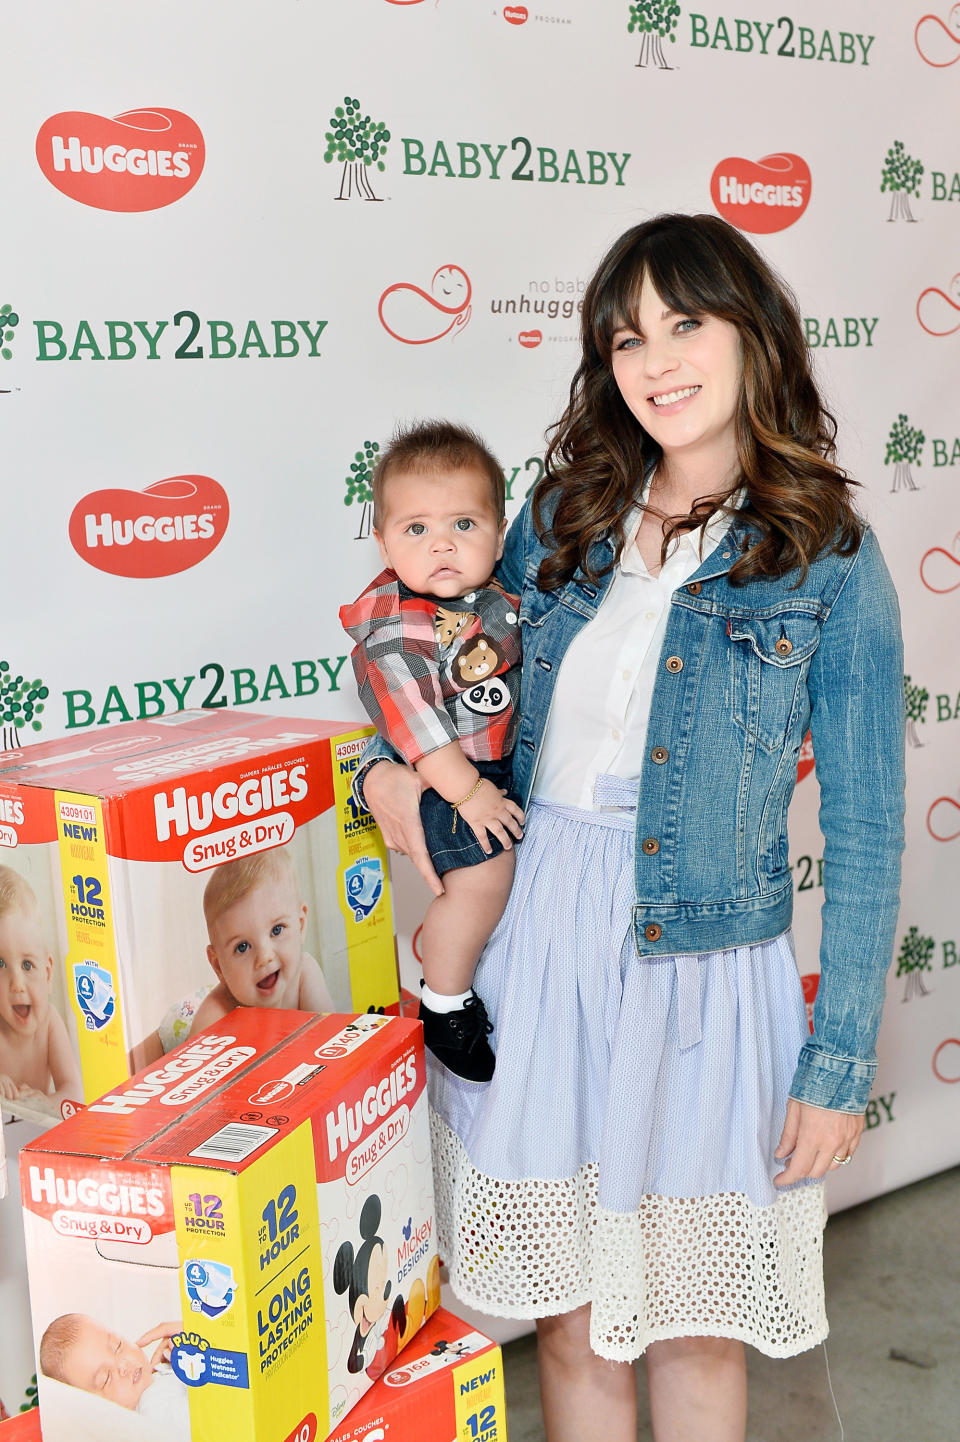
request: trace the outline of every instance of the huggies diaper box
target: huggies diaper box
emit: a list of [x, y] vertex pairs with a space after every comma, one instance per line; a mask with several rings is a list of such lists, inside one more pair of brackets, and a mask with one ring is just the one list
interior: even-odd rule
[[6, 1420], [0, 1422], [0, 1442], [41, 1442], [41, 1429], [38, 1408], [33, 1407], [29, 1411], [13, 1416]]
[[22, 1149], [19, 1166], [44, 1442], [309, 1442], [326, 1437], [440, 1304], [422, 1031], [417, 1022], [383, 1015], [327, 1015], [241, 1008]]
[[213, 709], [109, 727], [95, 739], [66, 738], [0, 754], [0, 992], [0, 1106], [35, 1120], [106, 1092], [239, 1002], [243, 1005], [357, 1012], [397, 1003], [399, 987], [385, 848], [372, 817], [355, 809], [349, 786], [370, 728]]
[[502, 1359], [499, 1345], [442, 1307], [437, 1310], [402, 1355], [333, 1432], [328, 1442], [507, 1442]]

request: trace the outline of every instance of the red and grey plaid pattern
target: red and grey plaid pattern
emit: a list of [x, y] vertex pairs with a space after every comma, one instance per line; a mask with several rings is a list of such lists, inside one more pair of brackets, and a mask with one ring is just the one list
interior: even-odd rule
[[340, 621], [357, 644], [351, 656], [362, 704], [377, 729], [411, 764], [452, 741], [459, 741], [466, 756], [475, 761], [500, 759], [512, 751], [519, 717], [520, 675], [520, 638], [517, 614], [519, 600], [494, 583], [462, 597], [441, 601], [411, 593], [390, 569], [381, 573], [352, 605], [340, 607]]

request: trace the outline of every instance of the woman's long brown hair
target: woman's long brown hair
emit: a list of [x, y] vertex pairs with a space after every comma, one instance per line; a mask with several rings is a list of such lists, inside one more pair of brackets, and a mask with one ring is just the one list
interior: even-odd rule
[[[581, 326], [582, 360], [572, 381], [567, 409], [550, 434], [544, 473], [533, 497], [535, 527], [552, 548], [539, 567], [538, 587], [550, 591], [563, 585], [579, 570], [595, 581], [598, 573], [589, 560], [590, 547], [605, 537], [613, 538], [618, 556], [623, 544], [625, 519], [635, 503], [643, 475], [660, 459], [661, 449], [630, 412], [615, 383], [611, 367], [612, 337], [622, 327], [638, 328], [636, 311], [643, 278], [647, 275], [664, 304], [683, 316], [715, 315], [735, 325], [741, 340], [743, 386], [734, 423], [741, 475], [722, 498], [698, 500], [688, 516], [667, 518], [662, 555], [676, 534], [702, 526], [741, 487], [747, 499], [737, 514], [750, 526], [750, 541], [729, 572], [733, 584], [798, 571], [801, 579], [812, 560], [827, 548], [848, 555], [859, 543], [863, 529], [849, 499], [852, 482], [835, 461], [836, 421], [823, 405], [813, 377], [797, 303], [789, 289], [739, 231], [718, 217], [707, 215], [662, 215], [628, 230], [607, 252], [585, 291]], [[556, 492], [556, 507], [548, 522], [548, 503]]]

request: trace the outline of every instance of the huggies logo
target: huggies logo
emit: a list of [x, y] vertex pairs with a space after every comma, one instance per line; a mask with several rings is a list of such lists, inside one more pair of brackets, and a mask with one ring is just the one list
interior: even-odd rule
[[281, 769], [238, 783], [232, 781], [224, 782], [213, 791], [189, 795], [184, 787], [176, 787], [170, 796], [162, 791], [154, 795], [154, 808], [157, 841], [163, 843], [168, 840], [173, 829], [178, 836], [207, 832], [216, 819], [230, 821], [240, 818], [249, 819], [262, 816], [303, 800], [309, 790], [305, 765], [295, 765], [288, 770]]
[[216, 548], [225, 533], [229, 518], [229, 504], [225, 490], [209, 476], [187, 475], [161, 480], [139, 491], [108, 488], [88, 495], [75, 505], [69, 524], [69, 537], [77, 554], [91, 566], [112, 575], [141, 579], [175, 575], [199, 563]]
[[739, 157], [727, 157], [716, 166], [710, 182], [711, 199], [719, 213], [739, 229], [755, 234], [770, 234], [787, 228], [800, 218], [809, 203], [811, 191], [810, 169], [800, 156], [790, 153], [767, 155], [757, 162]]
[[204, 167], [205, 149], [202, 133], [190, 116], [167, 108], [129, 111], [110, 118], [87, 112], [64, 112], [54, 115], [42, 125], [36, 139], [36, 158], [46, 178], [65, 196], [94, 208], [117, 212], [132, 212], [159, 209], [181, 199], [196, 183]]

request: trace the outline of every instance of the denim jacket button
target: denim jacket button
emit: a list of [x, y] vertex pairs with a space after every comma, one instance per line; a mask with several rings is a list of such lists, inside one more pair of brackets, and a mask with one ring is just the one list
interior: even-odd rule
[[672, 673], [678, 673], [683, 669], [684, 661], [678, 656], [669, 656], [665, 663], [667, 670]]
[[642, 843], [641, 850], [647, 855], [654, 855], [658, 853], [660, 848], [660, 842], [655, 838], [646, 838]]
[[782, 637], [775, 643], [775, 649], [779, 655], [786, 657], [792, 653], [793, 645], [791, 641], [786, 637]]
[[665, 747], [657, 746], [651, 752], [651, 757], [655, 764], [664, 764], [669, 758], [669, 752]]
[[662, 937], [662, 929], [657, 923], [652, 923], [645, 927], [644, 935], [646, 939], [651, 942], [656, 942]]
[[702, 584], [699, 582], [691, 582], [686, 587], [688, 594], [695, 596], [699, 595], [702, 589]]

